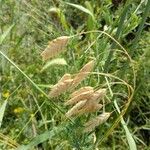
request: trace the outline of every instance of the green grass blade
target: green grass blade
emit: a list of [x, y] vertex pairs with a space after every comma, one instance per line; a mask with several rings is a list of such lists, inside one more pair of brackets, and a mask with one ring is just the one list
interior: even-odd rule
[[[122, 116], [121, 118], [121, 123], [125, 131], [126, 135], [130, 150], [137, 150], [136, 144], [132, 136], [132, 135], [129, 130]], [[120, 112], [120, 110], [118, 105], [115, 99], [114, 104], [118, 112], [119, 114]]]
[[19, 150], [29, 150], [33, 149], [33, 147], [38, 145], [39, 144], [44, 142], [49, 139], [50, 140], [51, 139], [57, 134], [63, 130], [63, 128], [56, 128], [56, 126], [53, 130], [44, 132], [44, 133], [37, 136], [28, 144], [26, 145], [22, 145], [16, 149]]
[[12, 24], [0, 37], [0, 46], [2, 44], [5, 39], [12, 29], [13, 28], [15, 24]]
[[89, 15], [94, 19], [94, 16], [92, 12], [86, 8], [80, 5], [71, 3], [65, 2], [67, 4], [80, 10]]
[[142, 19], [137, 32], [134, 40], [132, 44], [131, 50], [132, 50], [131, 56], [132, 55], [134, 54], [134, 50], [132, 49], [135, 49], [137, 45], [139, 39], [145, 23], [146, 22], [146, 18], [148, 17], [150, 10], [150, 0], [148, 0], [143, 14]]
[[7, 104], [7, 100], [6, 99], [0, 108], [0, 128], [2, 123], [2, 122], [4, 115], [5, 109]]
[[[38, 88], [37, 84], [32, 81], [33, 80], [29, 78], [28, 75], [23, 72], [14, 62], [7, 57], [4, 53], [0, 51], [0, 54], [7, 60], [21, 73], [33, 86], [34, 87], [40, 92], [48, 99], [49, 99], [48, 95], [39, 87]], [[49, 101], [52, 105], [53, 108], [58, 109], [58, 111], [60, 111], [63, 115], [64, 113], [64, 111], [52, 101]]]
[[[116, 33], [115, 38], [117, 40], [120, 38], [123, 26], [126, 16], [130, 6], [130, 4], [128, 4], [124, 9], [120, 18], [120, 19]], [[104, 72], [108, 72], [110, 68], [108, 67], [114, 52], [115, 51], [111, 50], [110, 51], [108, 55], [108, 57], [105, 63], [104, 68]], [[114, 41], [111, 47], [111, 49], [115, 49], [116, 45], [116, 44]]]

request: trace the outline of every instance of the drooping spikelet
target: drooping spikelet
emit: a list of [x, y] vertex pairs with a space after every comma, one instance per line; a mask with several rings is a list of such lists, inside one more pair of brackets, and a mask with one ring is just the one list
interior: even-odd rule
[[99, 102], [106, 94], [106, 89], [100, 89], [96, 91], [95, 91], [92, 97], [91, 96], [91, 101], [95, 101], [95, 102], [99, 103]]
[[65, 82], [63, 81], [67, 80], [71, 79], [71, 75], [69, 74], [64, 74], [63, 77], [57, 82]]
[[[84, 100], [77, 103], [77, 104], [70, 109], [67, 113], [67, 117], [71, 117], [78, 116], [89, 113], [95, 112], [102, 108], [102, 105], [100, 104], [95, 103], [97, 102], [87, 101], [89, 100]], [[78, 107], [79, 106], [81, 107]]]
[[92, 70], [94, 66], [94, 60], [91, 61], [87, 63], [87, 64], [82, 67], [78, 74], [74, 77], [72, 86], [73, 88], [77, 86], [86, 76], [87, 78], [87, 76]]
[[105, 112], [107, 113], [104, 113], [95, 118], [90, 120], [86, 123], [85, 123], [84, 127], [85, 125], [85, 130], [84, 128], [83, 132], [91, 132], [94, 128], [95, 130], [95, 126], [96, 127], [105, 122], [106, 122], [106, 121], [110, 116], [111, 113], [109, 112]]
[[72, 93], [70, 97], [72, 98], [85, 92], [87, 92], [93, 90], [93, 87], [89, 86], [84, 86], [86, 87], [81, 87], [80, 89]]
[[83, 107], [81, 107], [83, 108], [79, 110], [76, 114], [77, 115], [79, 115], [77, 116], [87, 113], [85, 114], [95, 112], [101, 109], [103, 106], [102, 104], [98, 104], [94, 102], [92, 103], [91, 101], [87, 101]]
[[62, 52], [65, 47], [66, 46], [68, 41], [70, 37], [68, 36], [62, 36], [60, 37], [59, 37], [49, 42], [49, 44], [46, 48], [41, 54], [41, 55], [44, 61], [45, 60], [46, 60], [53, 57]]
[[65, 74], [58, 82], [56, 85], [54, 85], [49, 94], [49, 97], [55, 97], [59, 96], [59, 95], [67, 90], [71, 85], [73, 81], [73, 79], [71, 79], [71, 75], [69, 74]]
[[86, 99], [89, 99], [92, 95], [94, 92], [94, 90], [89, 90], [87, 91], [82, 93], [72, 98], [65, 103], [65, 105], [71, 105], [76, 103], [80, 101], [82, 101]]
[[78, 102], [75, 106], [74, 106], [66, 113], [66, 117], [70, 118], [71, 117], [75, 116], [78, 111], [85, 105], [86, 101], [86, 100]]

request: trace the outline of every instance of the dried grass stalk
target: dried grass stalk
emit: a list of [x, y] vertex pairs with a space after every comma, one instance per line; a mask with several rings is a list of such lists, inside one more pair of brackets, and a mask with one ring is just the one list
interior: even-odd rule
[[51, 97], [56, 97], [60, 95], [62, 93], [66, 91], [71, 85], [73, 81], [73, 79], [69, 79], [62, 82], [59, 82], [55, 85], [53, 87], [49, 94], [49, 98], [50, 97], [53, 98]]
[[85, 126], [84, 124], [85, 128], [83, 132], [91, 132], [94, 128], [95, 130], [95, 126], [96, 127], [105, 122], [106, 122], [106, 121], [110, 116], [111, 113], [109, 112], [105, 112], [107, 113], [104, 113], [95, 118], [90, 120], [86, 123], [85, 122]]
[[62, 36], [60, 37], [59, 37], [49, 42], [49, 44], [46, 48], [41, 54], [41, 55], [44, 61], [45, 60], [46, 60], [53, 57], [62, 52], [65, 47], [66, 46], [68, 41], [70, 37], [68, 36]]
[[95, 91], [92, 97], [91, 96], [91, 101], [95, 101], [95, 102], [99, 103], [101, 99], [103, 99], [106, 94], [106, 89], [100, 89], [96, 91]]
[[79, 72], [74, 78], [72, 87], [76, 87], [83, 79], [87, 77], [87, 76], [92, 70], [94, 66], [94, 60], [91, 61], [87, 63], [87, 64], [83, 66]]
[[86, 87], [82, 87], [78, 90], [72, 93], [70, 97], [72, 98], [85, 92], [87, 92], [94, 89], [92, 88], [94, 87], [88, 86], [84, 86]]
[[79, 102], [66, 113], [66, 117], [70, 117], [68, 118], [75, 116], [78, 111], [85, 105], [86, 101], [86, 100], [82, 101]]
[[71, 105], [76, 103], [80, 101], [82, 101], [86, 99], [89, 99], [92, 95], [94, 92], [94, 90], [89, 90], [87, 91], [82, 93], [72, 98], [65, 103], [65, 105]]

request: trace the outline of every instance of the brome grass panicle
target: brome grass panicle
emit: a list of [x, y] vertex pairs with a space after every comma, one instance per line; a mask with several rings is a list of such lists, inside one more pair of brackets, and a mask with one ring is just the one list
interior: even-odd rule
[[94, 92], [93, 90], [89, 90], [87, 91], [82, 93], [77, 95], [77, 96], [74, 97], [69, 100], [64, 104], [67, 105], [71, 105], [76, 103], [80, 101], [82, 101], [86, 99], [89, 99], [92, 95]]
[[64, 92], [72, 85], [73, 79], [71, 79], [71, 75], [69, 74], [65, 74], [58, 82], [56, 85], [54, 85], [49, 94], [49, 97], [53, 98], [51, 97], [56, 97], [60, 95], [60, 94]]
[[106, 112], [102, 114], [93, 119], [89, 120], [86, 124], [85, 122], [85, 126], [84, 124], [85, 128], [83, 131], [84, 132], [90, 132], [96, 128], [94, 127], [96, 127], [105, 122], [106, 122], [106, 120], [110, 117], [111, 113], [110, 112]]
[[70, 118], [71, 117], [75, 116], [76, 114], [76, 112], [77, 114], [79, 110], [85, 105], [86, 101], [86, 100], [78, 102], [75, 106], [74, 106], [66, 113], [66, 117]]
[[84, 86], [86, 87], [82, 87], [78, 90], [72, 93], [70, 96], [72, 98], [85, 92], [87, 92], [93, 90], [93, 87], [89, 86]]
[[67, 44], [70, 37], [68, 36], [63, 36], [59, 37], [49, 42], [49, 44], [46, 48], [41, 54], [41, 55], [44, 61], [45, 60], [46, 60], [55, 56], [62, 52], [65, 47]]
[[94, 60], [91, 61], [87, 63], [87, 64], [82, 67], [78, 74], [74, 77], [72, 87], [74, 88], [84, 79], [88, 76], [94, 67]]

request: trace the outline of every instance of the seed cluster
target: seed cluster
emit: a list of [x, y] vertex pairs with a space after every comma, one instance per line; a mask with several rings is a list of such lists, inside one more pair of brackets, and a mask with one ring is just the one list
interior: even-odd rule
[[[66, 113], [66, 117], [70, 118], [71, 117], [79, 116], [85, 114], [95, 112], [101, 109], [104, 105], [100, 104], [101, 100], [105, 97], [106, 93], [106, 89], [102, 89], [94, 90], [94, 88], [90, 86], [85, 86], [75, 91], [70, 95], [70, 99], [66, 101], [65, 105], [67, 106], [67, 105], [71, 106], [70, 110]], [[59, 80], [57, 84], [55, 84], [49, 93], [49, 97], [52, 98], [56, 97], [68, 90], [74, 90], [81, 82], [83, 80], [90, 74], [94, 67], [94, 60], [90, 61], [81, 68], [77, 74], [73, 77], [69, 74], [64, 74], [64, 76]], [[62, 36], [57, 38], [50, 42], [48, 46], [42, 53], [43, 60], [46, 60], [55, 56], [62, 51], [67, 44], [68, 40], [71, 37], [66, 36]], [[105, 112], [93, 119], [84, 124], [85, 127], [84, 132], [88, 132], [92, 131], [95, 127], [105, 122], [109, 117], [111, 113], [107, 112]]]

